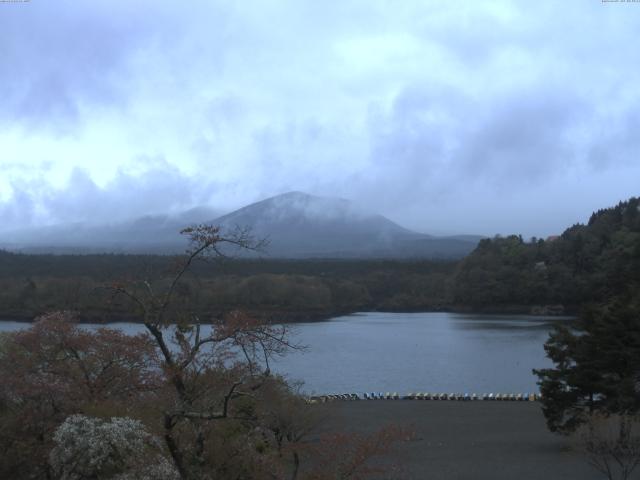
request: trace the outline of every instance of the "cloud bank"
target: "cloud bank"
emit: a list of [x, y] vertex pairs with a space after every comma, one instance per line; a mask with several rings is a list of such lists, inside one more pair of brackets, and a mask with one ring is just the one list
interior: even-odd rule
[[640, 55], [635, 40], [640, 4], [579, 1], [504, 2], [317, 2], [279, 1], [254, 4], [195, 1], [185, 5], [151, 2], [98, 1], [86, 3], [63, 1], [0, 5], [0, 89], [3, 93], [0, 123], [0, 231], [31, 225], [76, 221], [111, 222], [150, 213], [173, 212], [203, 204], [227, 211], [265, 197], [292, 190], [349, 198], [408, 227], [430, 233], [519, 233], [542, 236], [587, 218], [591, 211], [638, 193], [640, 101]]

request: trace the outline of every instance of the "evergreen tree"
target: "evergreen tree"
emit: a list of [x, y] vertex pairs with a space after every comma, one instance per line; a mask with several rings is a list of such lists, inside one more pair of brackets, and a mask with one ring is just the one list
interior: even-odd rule
[[575, 325], [571, 329], [564, 326], [557, 326], [545, 345], [546, 354], [555, 363], [555, 368], [535, 370], [541, 388], [543, 411], [550, 430], [565, 433], [573, 431], [588, 418], [588, 413], [620, 414], [627, 415], [640, 413], [640, 305], [637, 294], [635, 299], [627, 296], [617, 298], [603, 307], [587, 309]]

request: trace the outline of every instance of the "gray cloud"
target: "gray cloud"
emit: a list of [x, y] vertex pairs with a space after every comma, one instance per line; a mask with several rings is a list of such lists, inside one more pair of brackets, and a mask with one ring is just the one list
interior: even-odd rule
[[154, 159], [152, 168], [139, 175], [121, 172], [111, 181], [103, 187], [96, 185], [87, 172], [79, 168], [74, 169], [63, 189], [50, 188], [42, 178], [25, 184], [14, 185], [12, 198], [0, 206], [0, 230], [11, 230], [43, 223], [54, 224], [80, 222], [91, 224], [115, 223], [147, 214], [172, 214], [187, 210], [197, 205], [208, 205], [217, 187], [213, 182], [202, 182], [184, 175], [177, 169], [159, 159]]
[[87, 118], [80, 118], [92, 106], [123, 107], [129, 99], [130, 87], [128, 80], [136, 73], [132, 70], [136, 55], [143, 55], [148, 49], [161, 48], [166, 45], [161, 33], [166, 26], [166, 12], [161, 8], [151, 8], [154, 3], [140, 2], [137, 9], [128, 5], [102, 1], [81, 3], [70, 0], [60, 0], [56, 2], [39, 2], [13, 8], [3, 8], [0, 14], [0, 37], [2, 41], [2, 61], [0, 65], [0, 86], [5, 97], [0, 119], [8, 123], [22, 122], [27, 129], [49, 129], [56, 133], [71, 133]]
[[558, 91], [553, 89], [534, 92], [519, 92], [515, 95], [500, 99], [493, 105], [486, 105], [480, 117], [469, 120], [474, 123], [474, 130], [465, 140], [461, 154], [460, 173], [476, 177], [482, 177], [490, 183], [501, 183], [520, 184], [524, 182], [540, 183], [552, 176], [560, 174], [576, 160], [572, 145], [572, 130], [580, 125], [580, 119], [589, 111], [584, 102], [569, 91]]
[[587, 145], [587, 159], [590, 165], [597, 170], [605, 170], [611, 168], [620, 163], [630, 165], [639, 164], [638, 152], [640, 152], [640, 115], [640, 103], [634, 103], [627, 106], [625, 111], [614, 115], [606, 114], [593, 121], [592, 131], [599, 141]]
[[380, 191], [405, 206], [420, 199], [432, 199], [452, 191], [458, 193], [460, 182], [485, 184], [487, 188], [499, 188], [543, 183], [551, 177], [563, 174], [576, 160], [573, 144], [574, 130], [581, 125], [581, 118], [589, 112], [586, 103], [569, 92], [541, 89], [537, 91], [510, 93], [503, 96], [495, 96], [479, 101], [445, 86], [433, 86], [425, 89], [409, 88], [399, 93], [388, 112], [373, 112], [370, 121], [371, 150], [369, 163], [355, 178], [366, 197], [366, 191], [376, 192], [371, 197], [380, 197]]
[[[0, 7], [0, 89], [4, 99], [0, 115], [0, 166], [5, 174], [0, 180], [0, 219], [7, 225], [68, 221], [107, 221], [149, 213], [180, 210], [205, 202], [226, 210], [288, 190], [347, 197], [425, 232], [451, 231], [489, 234], [513, 231], [541, 235], [588, 216], [597, 182], [599, 207], [639, 192], [627, 180], [638, 172], [640, 83], [640, 54], [635, 41], [638, 6], [579, 1], [501, 2], [375, 2], [349, 1], [324, 3], [289, 1], [248, 5], [196, 0], [187, 7], [173, 3], [59, 0]], [[562, 216], [556, 205], [568, 203]]]

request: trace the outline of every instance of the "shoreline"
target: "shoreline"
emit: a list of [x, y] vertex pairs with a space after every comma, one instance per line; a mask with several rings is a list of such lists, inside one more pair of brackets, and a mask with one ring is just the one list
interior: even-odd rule
[[[529, 305], [505, 305], [486, 307], [476, 307], [461, 305], [448, 305], [435, 307], [396, 309], [385, 309], [367, 308], [354, 310], [348, 309], [328, 311], [316, 311], [312, 310], [298, 311], [253, 309], [237, 309], [263, 319], [268, 323], [281, 324], [288, 324], [322, 322], [333, 318], [361, 313], [441, 313], [507, 315], [527, 315], [543, 317], [562, 317], [573, 316], [577, 314], [578, 309], [573, 307]], [[121, 314], [110, 316], [97, 313], [87, 313], [78, 315], [79, 323], [84, 324], [143, 323], [140, 317], [135, 315], [125, 316]], [[21, 323], [33, 323], [35, 317], [23, 312], [0, 313], [0, 321], [13, 321]], [[222, 317], [222, 312], [214, 312], [208, 317]]]

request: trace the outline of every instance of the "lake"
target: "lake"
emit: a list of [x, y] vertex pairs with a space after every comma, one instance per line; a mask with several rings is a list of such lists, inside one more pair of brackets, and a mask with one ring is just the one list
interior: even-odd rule
[[[275, 361], [271, 368], [291, 379], [305, 380], [303, 390], [309, 393], [397, 392], [402, 394], [415, 391], [429, 392], [510, 393], [537, 391], [536, 378], [530, 370], [552, 366], [545, 356], [543, 345], [554, 322], [567, 321], [567, 318], [510, 315], [464, 314], [438, 312], [426, 313], [375, 313], [351, 314], [322, 322], [291, 324], [294, 340], [309, 347], [303, 352], [295, 352]], [[110, 324], [131, 333], [143, 332], [144, 326], [137, 324], [119, 323]], [[0, 331], [15, 330], [29, 325], [21, 322], [0, 321]], [[95, 324], [87, 328], [98, 328]]]

